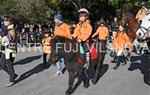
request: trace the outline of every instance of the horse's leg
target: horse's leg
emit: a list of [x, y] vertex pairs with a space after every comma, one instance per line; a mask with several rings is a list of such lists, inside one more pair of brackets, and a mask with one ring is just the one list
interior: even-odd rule
[[79, 82], [80, 80], [83, 81], [84, 85], [82, 85], [86, 88], [88, 88], [90, 85], [89, 80], [86, 76], [84, 69], [80, 72], [79, 73]]
[[105, 57], [105, 53], [101, 53], [101, 55], [99, 59], [98, 60], [98, 64], [96, 66], [96, 71], [94, 76], [92, 80], [92, 83], [95, 84], [97, 83], [99, 74], [100, 73], [102, 69], [103, 63]]
[[147, 44], [148, 48], [148, 52], [150, 52], [150, 40]]
[[68, 84], [69, 82], [68, 88], [65, 94], [67, 95], [71, 95], [73, 91], [73, 85], [74, 81], [75, 73], [69, 70], [68, 69], [69, 75], [69, 79]]

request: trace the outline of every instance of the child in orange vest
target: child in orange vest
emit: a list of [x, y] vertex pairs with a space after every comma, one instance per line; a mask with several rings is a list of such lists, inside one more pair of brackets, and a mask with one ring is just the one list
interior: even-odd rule
[[86, 63], [85, 67], [88, 68], [90, 65], [90, 51], [88, 47], [88, 43], [90, 42], [88, 42], [90, 37], [92, 33], [92, 27], [89, 20], [89, 11], [87, 9], [83, 8], [81, 8], [78, 12], [79, 18], [79, 22], [76, 26], [74, 32], [75, 33], [71, 36], [76, 39], [77, 39], [78, 42], [81, 43], [85, 52], [86, 59]]
[[124, 50], [125, 50], [127, 46], [129, 48], [129, 52], [131, 52], [131, 43], [128, 36], [125, 31], [123, 26], [121, 24], [119, 27], [119, 32], [118, 30], [117, 35], [114, 39], [113, 44], [113, 48], [116, 53], [116, 60], [117, 58], [115, 66], [112, 68], [116, 70], [120, 65], [120, 64], [123, 60], [124, 64], [126, 64], [126, 61], [123, 52], [124, 54]]
[[[55, 26], [54, 31], [54, 37], [55, 37], [59, 36], [64, 37], [68, 39], [71, 39], [71, 34], [69, 25], [66, 24], [63, 20], [63, 18], [61, 14], [56, 14], [54, 17]], [[66, 58], [63, 57], [62, 57], [58, 58], [58, 60], [56, 62], [56, 71], [57, 71], [55, 75], [56, 76], [62, 75], [63, 73], [62, 72], [62, 68], [61, 63], [62, 65], [62, 60]]]
[[50, 30], [46, 29], [44, 33], [44, 38], [42, 42], [43, 44], [43, 53], [44, 51], [43, 56], [43, 62], [44, 66], [46, 66], [46, 62], [47, 58], [46, 58], [48, 54], [52, 53], [51, 52], [51, 49], [50, 42], [52, 38], [51, 39], [50, 32], [51, 34]]
[[107, 38], [109, 34], [109, 30], [106, 25], [106, 23], [102, 18], [100, 21], [100, 25], [97, 30], [92, 36], [92, 38], [93, 38], [98, 35], [99, 36], [99, 40], [101, 47], [103, 53], [106, 49], [106, 46]]

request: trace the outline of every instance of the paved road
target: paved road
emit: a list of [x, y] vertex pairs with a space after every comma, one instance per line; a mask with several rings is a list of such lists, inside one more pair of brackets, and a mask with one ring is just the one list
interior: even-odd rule
[[[18, 53], [17, 57], [15, 61], [15, 68], [16, 72], [21, 76], [20, 81], [12, 87], [8, 88], [3, 85], [7, 82], [7, 80], [8, 76], [1, 69], [0, 74], [0, 82], [1, 80], [0, 89], [0, 95], [64, 95], [66, 89], [68, 84], [67, 82], [68, 78], [68, 74], [67, 72], [63, 75], [59, 77], [55, 77], [54, 75], [56, 71], [55, 69], [57, 69], [55, 67], [51, 67], [46, 69], [42, 68], [42, 57], [40, 51], [39, 53], [31, 52], [30, 53], [26, 52], [24, 53]], [[103, 71], [105, 71], [104, 75], [102, 76], [96, 85], [92, 85], [92, 82], [88, 89], [83, 88], [83, 84], [81, 84], [73, 94], [74, 95], [150, 95], [150, 86], [147, 85], [144, 81], [144, 76], [142, 72], [143, 68], [137, 69], [135, 67], [141, 66], [141, 65], [143, 61], [149, 62], [150, 60], [148, 56], [147, 55], [147, 59], [139, 58], [141, 60], [133, 60], [138, 58], [135, 58], [132, 60], [137, 61], [137, 64], [133, 64], [136, 66], [133, 66], [134, 68], [130, 68], [130, 72], [129, 70], [130, 64], [125, 65], [127, 66], [122, 66], [117, 70], [116, 71], [111, 68], [115, 65], [109, 62], [113, 60], [107, 55], [105, 59]]]

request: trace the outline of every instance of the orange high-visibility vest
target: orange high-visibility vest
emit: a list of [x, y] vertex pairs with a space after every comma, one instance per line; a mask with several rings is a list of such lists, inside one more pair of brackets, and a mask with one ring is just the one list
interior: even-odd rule
[[48, 37], [46, 39], [46, 36], [43, 40], [43, 49], [44, 53], [49, 54], [47, 53], [51, 53], [51, 46], [50, 45], [51, 37], [50, 36]]
[[73, 37], [77, 39], [78, 40], [79, 39], [83, 42], [89, 41], [87, 40], [90, 38], [92, 31], [92, 27], [90, 23], [90, 21], [86, 20], [88, 21], [82, 22], [84, 23], [79, 23], [77, 24], [75, 29], [74, 32]]
[[113, 44], [113, 48], [116, 52], [121, 51], [123, 52], [127, 45], [128, 46], [130, 52], [131, 50], [131, 43], [127, 34], [123, 31], [120, 32], [119, 31], [116, 37], [117, 38], [114, 38]]
[[109, 32], [108, 28], [106, 27], [99, 27], [95, 33], [94, 32], [94, 36], [99, 35], [99, 40], [106, 40], [108, 36]]
[[58, 36], [62, 36], [66, 38], [71, 39], [71, 34], [69, 26], [65, 23], [64, 22], [58, 26], [55, 27], [54, 32], [54, 37]]

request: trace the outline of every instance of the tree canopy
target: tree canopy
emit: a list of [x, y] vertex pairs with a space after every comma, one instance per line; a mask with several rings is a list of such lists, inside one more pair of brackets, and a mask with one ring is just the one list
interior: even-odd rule
[[[90, 17], [91, 17], [93, 21], [99, 20], [101, 18], [106, 18], [110, 19], [115, 16], [120, 16], [121, 11], [124, 9], [128, 10], [135, 14], [139, 8], [141, 3], [144, 0], [0, 0], [0, 15], [13, 15], [17, 20], [21, 20], [25, 22], [32, 23], [41, 23], [53, 18], [54, 14], [55, 14], [58, 12], [62, 13], [63, 17], [67, 20], [69, 21], [74, 20], [74, 22], [77, 18], [77, 10], [83, 7], [87, 8], [90, 12], [91, 13]], [[150, 5], [150, 0], [145, 0], [147, 3], [147, 5]]]

